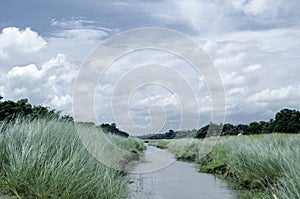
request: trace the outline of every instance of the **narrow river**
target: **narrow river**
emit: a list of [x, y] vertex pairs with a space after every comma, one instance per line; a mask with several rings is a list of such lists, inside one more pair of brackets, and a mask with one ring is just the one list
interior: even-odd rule
[[195, 164], [178, 161], [176, 161], [173, 155], [166, 150], [162, 150], [152, 146], [148, 146], [143, 161], [135, 167], [131, 175], [132, 180], [130, 186], [131, 194], [129, 199], [208, 199], [235, 199], [236, 197], [233, 192], [228, 189], [223, 181], [214, 177], [213, 175], [198, 173]]

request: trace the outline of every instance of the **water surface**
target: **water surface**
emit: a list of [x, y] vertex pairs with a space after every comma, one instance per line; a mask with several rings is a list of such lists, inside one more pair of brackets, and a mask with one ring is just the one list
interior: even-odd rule
[[156, 199], [237, 199], [233, 192], [228, 189], [225, 182], [209, 174], [198, 173], [195, 164], [178, 161], [176, 161], [173, 155], [166, 150], [157, 149], [156, 147], [148, 146], [143, 161], [135, 167], [131, 176], [132, 180], [130, 186], [131, 192], [130, 199], [136, 199], [134, 198], [143, 199], [149, 198]]

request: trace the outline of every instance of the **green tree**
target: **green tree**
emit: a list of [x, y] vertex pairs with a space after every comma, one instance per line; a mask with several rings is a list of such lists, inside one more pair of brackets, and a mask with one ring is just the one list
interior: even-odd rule
[[251, 122], [248, 127], [247, 129], [247, 133], [245, 134], [261, 134], [263, 128], [260, 123], [256, 122]]
[[225, 124], [224, 124], [221, 135], [232, 135], [233, 133], [234, 128], [235, 126], [233, 124], [227, 123]]
[[125, 137], [128, 137], [129, 135], [129, 134], [123, 131], [121, 131], [117, 128], [115, 123], [109, 124], [104, 123], [100, 125], [100, 128], [104, 131], [102, 132], [109, 133]]
[[198, 130], [196, 134], [196, 138], [205, 138], [209, 127], [209, 125], [207, 125]]
[[300, 131], [300, 112], [295, 110], [283, 109], [275, 115], [274, 127], [274, 131], [276, 132], [285, 133], [299, 133]]

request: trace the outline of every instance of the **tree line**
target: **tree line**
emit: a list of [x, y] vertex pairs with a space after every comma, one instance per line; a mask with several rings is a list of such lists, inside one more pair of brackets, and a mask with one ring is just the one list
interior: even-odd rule
[[15, 102], [10, 100], [2, 101], [3, 97], [1, 95], [0, 97], [0, 121], [12, 121], [18, 118], [36, 119], [40, 118], [55, 119], [59, 119], [64, 120], [73, 121], [72, 117], [68, 115], [65, 115], [61, 116], [61, 111], [57, 111], [54, 109], [50, 109], [49, 107], [45, 107], [40, 105], [36, 106], [32, 106], [32, 105], [28, 103], [28, 99], [21, 99]]
[[[266, 134], [269, 133], [300, 133], [300, 112], [296, 110], [287, 109], [283, 109], [277, 113], [276, 112], [275, 118], [268, 121], [251, 122], [250, 124], [241, 124], [235, 125], [230, 123], [222, 124], [217, 124], [211, 123], [199, 129], [180, 131], [169, 130], [167, 133], [142, 136], [140, 138], [155, 139], [169, 139], [185, 137], [203, 138], [207, 136], [212, 136], [221, 130], [221, 136], [236, 135]], [[58, 119], [73, 122], [73, 118], [68, 115], [61, 115], [61, 111], [57, 111], [40, 105], [34, 106], [28, 103], [28, 99], [21, 99], [15, 102], [10, 100], [2, 101], [4, 97], [0, 96], [0, 121], [11, 121], [21, 117], [21, 118], [34, 119], [42, 118], [53, 119]], [[84, 124], [89, 124], [101, 129], [105, 132], [127, 137], [129, 136], [129, 134], [118, 129], [115, 123], [109, 124], [101, 124], [99, 127], [89, 121]]]
[[163, 134], [156, 134], [141, 136], [141, 138], [148, 139], [169, 139], [186, 137], [203, 138], [209, 136], [213, 136], [221, 132], [221, 136], [242, 135], [264, 134], [275, 133], [291, 133], [293, 134], [300, 133], [300, 112], [296, 110], [287, 109], [283, 109], [276, 114], [274, 119], [270, 119], [267, 123], [266, 121], [252, 122], [249, 124], [241, 124], [235, 125], [230, 123], [222, 124], [217, 124], [211, 123], [197, 130], [196, 129], [192, 130], [184, 130], [178, 131], [170, 130]]

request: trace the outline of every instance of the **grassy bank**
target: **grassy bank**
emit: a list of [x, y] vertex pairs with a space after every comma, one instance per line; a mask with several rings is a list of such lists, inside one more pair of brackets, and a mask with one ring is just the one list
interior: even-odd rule
[[210, 143], [209, 141], [184, 139], [175, 140], [169, 143], [165, 141], [156, 143], [162, 147], [167, 146], [169, 151], [175, 154], [177, 158], [195, 162], [199, 167], [200, 172], [217, 174], [224, 177], [230, 181], [232, 186], [238, 190], [245, 190], [240, 192], [240, 198], [275, 198], [300, 199], [300, 144], [300, 135], [292, 135], [270, 134], [269, 135], [253, 136], [227, 137], [220, 139], [209, 154], [203, 157], [203, 151]]
[[[125, 198], [127, 195], [127, 177], [123, 175], [118, 171], [110, 168], [102, 164], [93, 157], [82, 144], [76, 132], [76, 128], [74, 124], [67, 122], [60, 122], [56, 120], [38, 120], [34, 121], [20, 121], [0, 126], [0, 197], [17, 198]], [[109, 139], [118, 146], [127, 151], [141, 152], [144, 148], [142, 142], [134, 138], [124, 138], [116, 136], [108, 135]], [[81, 127], [81, 130], [86, 130], [86, 133], [97, 130], [92, 127]]]

